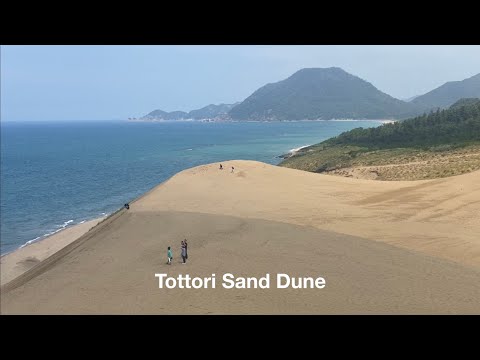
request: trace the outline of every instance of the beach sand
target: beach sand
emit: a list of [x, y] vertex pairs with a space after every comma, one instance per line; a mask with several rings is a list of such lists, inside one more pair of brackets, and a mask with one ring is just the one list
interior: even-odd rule
[[[239, 160], [223, 162], [225, 170], [218, 170], [218, 164], [204, 165], [181, 172], [131, 204], [130, 210], [122, 210], [35, 267], [2, 287], [1, 313], [34, 314], [364, 314], [480, 314], [480, 172], [428, 181], [373, 181], [316, 174], [256, 162]], [[279, 273], [301, 276], [325, 277], [327, 286], [323, 289], [224, 289], [221, 285], [221, 275], [231, 272], [237, 276], [261, 276]], [[217, 274], [217, 289], [159, 289], [154, 273], [185, 274], [202, 277]], [[189, 260], [185, 266], [180, 263], [180, 240], [189, 239]], [[174, 253], [173, 266], [166, 265], [166, 246], [172, 246]], [[228, 169], [235, 166], [234, 174]]]
[[17, 277], [48, 257], [80, 237], [105, 218], [99, 218], [69, 227], [59, 232], [37, 242], [32, 243], [24, 247], [18, 249], [1, 257], [0, 264], [1, 285], [2, 285]]

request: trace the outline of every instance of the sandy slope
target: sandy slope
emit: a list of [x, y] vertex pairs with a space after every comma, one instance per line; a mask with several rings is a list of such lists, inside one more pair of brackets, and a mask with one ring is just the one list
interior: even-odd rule
[[[129, 211], [123, 210], [35, 267], [2, 288], [1, 313], [332, 313], [480, 313], [480, 212], [480, 172], [432, 181], [404, 182], [384, 182], [352, 179], [315, 174], [249, 161], [223, 162], [226, 169], [233, 165], [237, 171], [219, 170], [216, 163], [183, 171], [132, 204]], [[325, 289], [242, 289], [229, 290], [221, 288], [221, 275], [227, 272], [240, 276], [259, 276], [281, 272], [299, 276], [323, 276], [328, 281]], [[215, 272], [219, 278], [217, 289], [159, 289], [154, 273], [208, 276]], [[189, 237], [189, 264], [179, 264], [179, 241]], [[165, 264], [166, 248], [173, 245], [175, 259], [172, 267]]]
[[[262, 220], [193, 213], [163, 212], [125, 212], [119, 218], [97, 231], [96, 235], [49, 264], [48, 260], [37, 276], [28, 282], [10, 290], [2, 299], [2, 313], [83, 314], [227, 314], [361, 314], [420, 313], [424, 314], [447, 313], [480, 313], [480, 287], [477, 282], [480, 272], [456, 264], [425, 256], [377, 242], [290, 224]], [[221, 286], [221, 277], [225, 272], [239, 276], [263, 276], [267, 274], [286, 273], [292, 276], [323, 276], [327, 286], [323, 289], [226, 289]], [[218, 277], [216, 289], [159, 289], [154, 273], [166, 273], [170, 276], [181, 274], [204, 277], [214, 274]], [[179, 241], [184, 235], [190, 239], [188, 264], [182, 265], [179, 258]], [[174, 250], [174, 265], [166, 265], [166, 248], [169, 244]]]
[[201, 166], [183, 171], [158, 187], [134, 206], [134, 211], [175, 210], [265, 219], [315, 227], [376, 240], [475, 266], [480, 266], [480, 171], [438, 180], [385, 182], [329, 176], [273, 166], [253, 161], [234, 161], [223, 163], [225, 169], [235, 165], [235, 173], [225, 170], [221, 171], [214, 165]]
[[67, 228], [38, 242], [33, 243], [1, 257], [0, 264], [1, 285], [5, 284], [33, 267], [45, 259], [80, 237], [87, 232], [104, 218], [99, 218]]

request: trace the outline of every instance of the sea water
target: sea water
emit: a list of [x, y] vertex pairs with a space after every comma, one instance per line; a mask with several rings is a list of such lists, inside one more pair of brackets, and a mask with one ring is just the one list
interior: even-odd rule
[[36, 241], [70, 226], [109, 214], [180, 171], [198, 165], [235, 159], [255, 160], [277, 165], [282, 160], [279, 156], [293, 149], [316, 143], [356, 127], [371, 127], [381, 125], [380, 121], [309, 121], [287, 122], [233, 122], [229, 123], [195, 122], [174, 122], [150, 123], [119, 121], [9, 122], [2, 121], [1, 126], [0, 250], [4, 254], [32, 241]]

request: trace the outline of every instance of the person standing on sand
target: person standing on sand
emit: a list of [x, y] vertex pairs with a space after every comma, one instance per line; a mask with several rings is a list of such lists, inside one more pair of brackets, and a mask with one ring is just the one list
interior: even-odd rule
[[181, 244], [181, 254], [183, 261], [182, 265], [183, 264], [187, 263], [186, 262], [186, 247], [184, 241], [182, 241]]
[[167, 264], [171, 265], [171, 260], [172, 262], [173, 257], [170, 245], [168, 248], [167, 254], [167, 258], [168, 258]]
[[234, 167], [232, 165], [232, 167], [231, 170], [232, 168], [231, 173], [235, 172], [234, 171]]
[[219, 169], [219, 170], [223, 170], [223, 167], [221, 163]]
[[188, 258], [188, 246], [187, 239], [184, 239], [185, 250], [185, 254], [187, 260]]

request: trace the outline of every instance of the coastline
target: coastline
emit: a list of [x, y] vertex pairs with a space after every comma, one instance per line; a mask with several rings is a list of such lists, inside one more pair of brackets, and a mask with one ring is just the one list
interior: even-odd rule
[[[110, 214], [67, 227], [42, 239], [30, 241], [24, 244], [18, 248], [1, 256], [1, 272], [0, 285], [4, 285], [14, 279], [31, 269], [36, 265], [67, 246], [87, 233], [99, 223], [115, 214], [117, 211]], [[179, 175], [185, 172], [189, 172], [193, 169], [186, 169], [177, 173], [128, 202], [133, 204], [154, 192], [169, 182], [171, 178]], [[285, 158], [291, 157], [303, 149], [313, 145], [308, 144], [295, 148], [291, 149], [284, 155], [277, 156]], [[365, 177], [360, 177], [357, 179], [365, 179]], [[209, 164], [199, 166], [208, 166]]]
[[16, 278], [53, 254], [79, 238], [106, 218], [108, 215], [103, 217], [90, 220], [65, 228], [51, 235], [37, 241], [27, 243], [12, 251], [1, 256], [0, 261], [1, 272], [0, 273], [0, 285], [3, 285]]
[[[111, 213], [95, 219], [85, 221], [63, 229], [50, 235], [38, 240], [31, 240], [12, 251], [0, 256], [0, 287], [16, 279], [39, 263], [65, 248], [82, 237], [98, 225], [106, 220], [111, 218], [124, 208], [122, 207]], [[148, 195], [158, 188], [164, 185], [169, 179], [162, 182], [131, 200], [129, 204], [135, 203]]]
[[[117, 211], [98, 218], [81, 222], [81, 223], [66, 227], [59, 231], [38, 240], [31, 240], [19, 247], [5, 254], [1, 255], [1, 262], [0, 260], [1, 272], [0, 285], [2, 286], [21, 275], [32, 268], [39, 263], [81, 237], [102, 221], [114, 215]], [[182, 173], [191, 171], [191, 169], [186, 169], [177, 173], [128, 202], [132, 204], [144, 198], [169, 182], [170, 179]], [[288, 158], [293, 156], [303, 149], [312, 146], [310, 143], [299, 147], [290, 149], [286, 154], [277, 156], [280, 158]], [[336, 120], [340, 122], [346, 120]], [[208, 164], [199, 166], [208, 166]], [[358, 179], [366, 179], [362, 177]], [[389, 123], [389, 120], [384, 121]]]
[[[238, 157], [239, 153], [247, 151], [250, 158], [277, 165], [280, 161], [279, 155], [303, 144], [311, 144], [316, 141], [312, 137], [312, 129], [331, 132], [338, 127], [320, 124], [300, 125], [289, 130], [287, 124], [271, 127], [267, 124], [262, 127], [259, 121], [260, 136], [255, 135], [254, 149], [250, 147], [249, 139], [252, 135], [242, 136], [241, 142], [236, 140], [231, 145], [218, 143], [216, 136], [205, 146], [193, 146], [188, 135], [179, 149], [168, 142], [157, 150], [156, 145], [149, 145], [149, 151], [158, 151], [158, 155], [143, 158], [140, 168], [145, 169], [142, 176], [136, 176], [126, 180], [134, 185], [121, 188], [120, 180], [112, 180], [118, 196], [113, 196], [104, 202], [101, 189], [90, 201], [86, 202], [81, 189], [73, 194], [71, 198], [54, 193], [50, 196], [45, 196], [48, 188], [48, 176], [37, 183], [33, 177], [26, 176], [23, 184], [34, 184], [38, 192], [35, 196], [42, 201], [32, 203], [31, 210], [29, 197], [21, 196], [19, 202], [5, 199], [4, 216], [2, 220], [2, 240], [0, 256], [4, 256], [21, 248], [42, 240], [83, 220], [88, 220], [102, 216], [101, 211], [110, 213], [125, 202], [140, 195], [160, 181], [172, 176], [184, 167], [224, 160], [223, 158]], [[72, 177], [73, 172], [63, 174], [57, 173], [53, 166], [35, 168], [33, 172], [44, 171], [60, 181], [62, 185], [76, 180]], [[5, 179], [5, 188], [10, 195], [18, 191], [24, 194], [29, 194], [29, 187], [15, 189], [14, 176], [7, 175]], [[113, 171], [126, 166], [124, 158], [118, 158], [122, 164], [118, 166], [109, 166], [97, 176], [101, 178], [108, 177]], [[81, 164], [77, 169], [85, 175], [84, 179], [86, 184], [96, 176]], [[130, 127], [108, 126], [108, 131], [120, 129], [116, 137], [129, 133]], [[50, 200], [58, 197], [66, 206], [64, 212]], [[172, 162], [168, 160], [173, 156], [179, 156], [185, 160], [185, 164]], [[21, 170], [23, 165], [10, 164], [13, 173]], [[222, 133], [235, 133], [230, 126], [225, 129], [219, 128]], [[73, 152], [65, 157], [65, 161], [82, 149], [75, 148]], [[20, 144], [12, 144], [8, 152], [13, 153]], [[341, 125], [338, 129], [350, 129], [352, 125], [336, 123]], [[99, 166], [103, 162], [92, 156], [91, 161]], [[138, 128], [141, 133], [148, 132], [150, 128]], [[44, 213], [44, 208], [51, 208], [55, 211], [48, 211], [48, 217]], [[182, 131], [193, 128], [188, 125], [177, 130]], [[364, 127], [375, 126], [375, 123], [365, 123]], [[281, 137], [276, 139], [274, 135], [281, 130]], [[27, 131], [23, 127], [11, 130]], [[87, 125], [80, 122], [87, 129], [83, 132], [88, 135]], [[28, 131], [36, 132], [36, 128], [28, 128]], [[163, 161], [174, 166], [163, 166]], [[59, 155], [57, 160], [62, 159], [64, 155]], [[78, 201], [79, 207], [73, 206]], [[149, 164], [156, 163], [155, 167]], [[249, 128], [248, 123], [244, 128]], [[159, 134], [164, 134], [162, 129]]]
[[[30, 240], [13, 250], [4, 254], [0, 255], [0, 287], [8, 283], [17, 278], [47, 258], [63, 249], [67, 246], [80, 238], [100, 223], [116, 214], [123, 207], [118, 210], [98, 218], [83, 221], [77, 224], [65, 227], [44, 237], [40, 236], [36, 239]], [[171, 178], [168, 178], [131, 200], [129, 204], [137, 202], [168, 182]], [[308, 145], [291, 150], [299, 150], [310, 145]]]
[[386, 119], [309, 119], [287, 120], [231, 120], [199, 119], [181, 119], [177, 120], [155, 119], [138, 119], [134, 120], [123, 120], [131, 123], [174, 123], [183, 122], [206, 123], [260, 123], [295, 122], [351, 122], [368, 121], [384, 123], [394, 123], [399, 120], [390, 119], [384, 120]]

